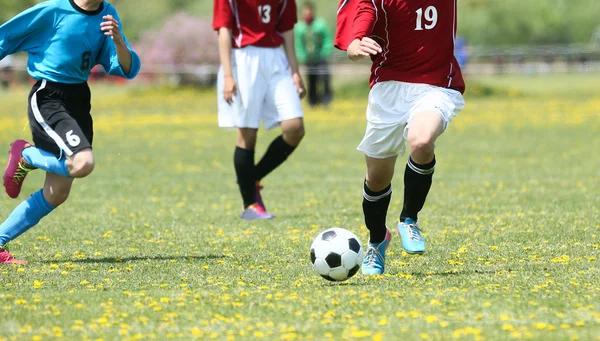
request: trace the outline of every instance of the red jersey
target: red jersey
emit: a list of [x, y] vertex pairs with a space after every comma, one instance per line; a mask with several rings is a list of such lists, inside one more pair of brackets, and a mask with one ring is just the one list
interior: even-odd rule
[[214, 0], [214, 6], [213, 27], [216, 31], [223, 27], [232, 29], [233, 39], [233, 47], [239, 48], [250, 45], [261, 47], [277, 47], [283, 44], [283, 40], [281, 33], [292, 30], [297, 21], [297, 9], [295, 0]]
[[353, 40], [369, 37], [378, 42], [384, 51], [371, 58], [373, 62], [370, 85], [385, 81], [397, 81], [428, 84], [436, 86], [452, 88], [463, 93], [466, 88], [459, 65], [454, 55], [454, 42], [457, 25], [457, 0], [342, 0], [339, 7], [335, 46], [344, 51]]

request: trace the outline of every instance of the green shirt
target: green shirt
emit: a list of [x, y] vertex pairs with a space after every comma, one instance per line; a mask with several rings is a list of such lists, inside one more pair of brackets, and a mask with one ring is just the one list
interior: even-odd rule
[[325, 20], [316, 17], [310, 26], [302, 20], [295, 25], [294, 34], [295, 32], [295, 47], [298, 60], [301, 63], [306, 63], [313, 64], [328, 59], [333, 50], [333, 37], [329, 29]]

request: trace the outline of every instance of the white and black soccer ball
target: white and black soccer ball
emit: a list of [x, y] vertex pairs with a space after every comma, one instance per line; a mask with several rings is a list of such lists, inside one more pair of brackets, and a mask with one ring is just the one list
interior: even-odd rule
[[363, 259], [363, 250], [362, 245], [358, 238], [350, 231], [340, 228], [331, 228], [320, 233], [314, 240], [310, 248], [310, 256], [313, 267], [318, 274], [329, 281], [344, 281], [354, 276], [360, 269]]

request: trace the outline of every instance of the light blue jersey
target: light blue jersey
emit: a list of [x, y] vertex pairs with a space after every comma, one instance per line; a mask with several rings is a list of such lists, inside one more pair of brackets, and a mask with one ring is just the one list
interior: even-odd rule
[[90, 71], [96, 64], [101, 64], [109, 74], [126, 78], [131, 80], [138, 74], [140, 67], [140, 58], [131, 48], [127, 40], [123, 37], [132, 55], [132, 61], [129, 74], [124, 74], [119, 62], [114, 42], [102, 32], [100, 24], [104, 21], [103, 16], [111, 15], [121, 24], [116, 9], [105, 1], [97, 11], [86, 11], [77, 6], [73, 0], [47, 0], [27, 10], [0, 26], [0, 60], [6, 56], [17, 52], [24, 51], [28, 52], [28, 72], [36, 80], [44, 79], [54, 82], [72, 84], [86, 82], [90, 75]]

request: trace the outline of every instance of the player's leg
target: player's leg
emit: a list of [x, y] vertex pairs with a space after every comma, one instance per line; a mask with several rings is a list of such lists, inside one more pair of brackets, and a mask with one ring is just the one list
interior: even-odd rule
[[91, 174], [94, 168], [94, 159], [92, 149], [87, 149], [83, 150], [72, 156], [58, 158], [53, 154], [36, 147], [32, 146], [23, 149], [22, 156], [26, 166], [38, 168], [50, 173], [59, 175], [64, 177], [83, 178]]
[[408, 139], [410, 147], [410, 156], [406, 165], [405, 178], [405, 201], [401, 215], [401, 220], [408, 218], [418, 221], [418, 213], [424, 205], [425, 200], [431, 186], [436, 161], [434, 151], [436, 139], [442, 134], [444, 122], [439, 114], [434, 112], [417, 113], [411, 122], [408, 131]]
[[266, 209], [261, 194], [262, 187], [260, 181], [270, 173], [286, 161], [300, 143], [304, 136], [304, 124], [302, 118], [294, 118], [280, 122], [280, 126], [282, 130], [282, 135], [279, 136], [272, 141], [267, 150], [259, 162], [256, 167], [256, 194], [257, 202]]
[[420, 229], [417, 224], [418, 214], [424, 206], [427, 196], [431, 187], [435, 164], [434, 148], [437, 137], [442, 133], [444, 123], [441, 116], [436, 112], [426, 112], [416, 113], [410, 124], [408, 131], [408, 139], [410, 147], [410, 156], [407, 162], [404, 175], [404, 202], [398, 226], [398, 230], [401, 236], [404, 249], [409, 253], [419, 254], [425, 251], [425, 243], [422, 237]]
[[464, 105], [462, 97], [457, 91], [446, 89], [426, 87], [420, 99], [417, 100], [410, 118], [406, 133], [410, 146], [410, 155], [405, 169], [404, 180], [404, 202], [398, 226], [398, 231], [401, 236], [404, 249], [409, 253], [420, 254], [425, 251], [425, 242], [421, 234], [421, 230], [417, 224], [418, 214], [423, 208], [431, 186], [436, 163], [434, 150], [437, 138], [442, 134], [452, 119]]
[[246, 128], [238, 128], [236, 146], [234, 154], [234, 165], [237, 177], [237, 181], [243, 201], [244, 209], [248, 209], [252, 205], [256, 204], [255, 177], [255, 161], [254, 159], [257, 136], [258, 129]]
[[266, 152], [256, 167], [256, 178], [259, 182], [261, 180], [287, 160], [303, 139], [305, 132], [303, 118], [299, 117], [282, 121], [280, 123], [282, 134], [273, 140], [269, 146]]
[[277, 168], [284, 163], [301, 142], [305, 134], [302, 109], [299, 96], [291, 75], [288, 70], [287, 60], [282, 50], [277, 49], [272, 51], [273, 55], [271, 59], [275, 63], [273, 68], [279, 71], [273, 72], [268, 81], [267, 90], [265, 96], [265, 103], [262, 115], [262, 119], [264, 126], [268, 129], [274, 128], [278, 126], [282, 129], [282, 134], [273, 140], [269, 146], [266, 152], [258, 163], [256, 168], [257, 190], [258, 200], [262, 201], [260, 194], [260, 181]]
[[367, 109], [367, 124], [365, 136], [357, 149], [361, 151], [366, 155], [367, 171], [366, 179], [363, 188], [363, 211], [366, 225], [370, 232], [370, 237], [363, 265], [363, 273], [368, 275], [381, 274], [385, 271], [385, 253], [391, 241], [391, 234], [386, 225], [386, 217], [392, 194], [391, 182], [393, 177], [397, 156], [404, 152], [404, 144], [403, 131], [408, 117], [402, 106], [398, 107], [398, 98], [402, 93], [402, 86], [396, 82], [386, 82], [374, 86], [369, 95], [369, 103]]
[[73, 179], [50, 173], [46, 173], [46, 179], [44, 188], [36, 192], [14, 209], [10, 216], [0, 225], [0, 263], [18, 263], [23, 264], [26, 262], [15, 260], [5, 247], [9, 242], [14, 240], [34, 226], [38, 224], [42, 218], [48, 215], [57, 207], [66, 201], [69, 195]]
[[[23, 140], [16, 140], [11, 146], [8, 163], [4, 176], [4, 185], [9, 196], [15, 199], [19, 194], [26, 176], [30, 171], [38, 168], [50, 173], [66, 177], [82, 178], [90, 174], [94, 167], [93, 155], [91, 151], [91, 146], [93, 138], [93, 122], [90, 114], [89, 89], [86, 85], [69, 86], [42, 81], [35, 84], [30, 95], [28, 117], [35, 147]], [[71, 97], [66, 97], [67, 91]]]
[[383, 274], [385, 261], [385, 252], [391, 240], [391, 234], [386, 225], [386, 219], [392, 193], [392, 187], [391, 183], [393, 176], [397, 156], [382, 158], [377, 158], [366, 156], [367, 172], [365, 181], [363, 187], [363, 200], [362, 204], [365, 222], [365, 224], [370, 233], [367, 251], [363, 264], [363, 273], [369, 275]]
[[282, 71], [274, 73], [268, 81], [268, 85], [265, 97], [265, 103], [262, 118], [263, 123], [268, 130], [278, 126], [282, 129], [282, 134], [273, 140], [265, 154], [257, 165], [257, 180], [261, 180], [282, 164], [299, 145], [305, 135], [305, 129], [303, 119], [303, 113], [299, 96], [291, 75], [288, 70], [288, 66], [281, 61], [287, 60], [283, 55], [283, 51], [277, 50], [275, 60], [280, 62], [275, 66]]
[[33, 146], [27, 142], [22, 140], [17, 140], [11, 144], [11, 149], [9, 153], [9, 159], [4, 176], [4, 184], [6, 191], [11, 198], [16, 198], [20, 193], [22, 185], [29, 172], [38, 168], [50, 173], [64, 177], [83, 178], [91, 174], [94, 168], [94, 159], [91, 149], [85, 149], [70, 157], [57, 157], [55, 154]]
[[218, 94], [219, 126], [226, 128], [236, 128], [237, 134], [233, 161], [244, 209], [241, 217], [246, 220], [269, 219], [273, 217], [267, 214], [263, 207], [257, 204], [256, 195], [255, 163], [254, 158], [257, 133], [260, 123], [260, 114], [264, 100], [266, 86], [262, 76], [260, 68], [262, 48], [248, 47], [234, 50], [232, 54], [232, 71], [237, 87], [237, 93], [234, 97], [232, 103], [228, 103], [223, 99], [224, 77], [222, 67], [219, 71], [217, 84]]
[[267, 212], [258, 193], [256, 174], [256, 169], [254, 156], [258, 129], [248, 128], [237, 128], [237, 141], [234, 156], [234, 163], [237, 179], [237, 181], [244, 204], [244, 211], [242, 214], [242, 219], [248, 220], [267, 219], [271, 219], [275, 217]]

